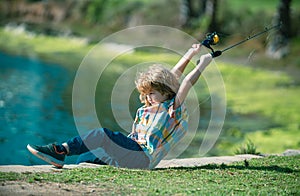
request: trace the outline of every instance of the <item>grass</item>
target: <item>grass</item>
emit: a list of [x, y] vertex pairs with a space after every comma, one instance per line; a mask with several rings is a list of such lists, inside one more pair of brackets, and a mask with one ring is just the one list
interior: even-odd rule
[[250, 140], [248, 140], [246, 144], [244, 146], [240, 146], [235, 152], [235, 154], [251, 154], [258, 155], [261, 153], [257, 151], [256, 147], [252, 141]]
[[[287, 148], [294, 148], [298, 149], [300, 144], [299, 134], [300, 120], [300, 116], [299, 112], [300, 106], [298, 99], [300, 92], [299, 86], [294, 84], [294, 79], [282, 71], [271, 71], [260, 68], [243, 67], [236, 65], [230, 65], [227, 64], [219, 66], [224, 77], [228, 102], [229, 117], [231, 112], [235, 114], [224, 124], [230, 129], [235, 128], [242, 132], [243, 143], [249, 138], [255, 144], [262, 153], [276, 153], [284, 151]], [[236, 123], [235, 119], [237, 114], [241, 116], [246, 116], [246, 119], [241, 121], [241, 123]], [[230, 144], [221, 147], [232, 150], [237, 148], [237, 145]], [[247, 120], [251, 123], [247, 126]], [[255, 119], [252, 121], [248, 120]]]
[[21, 33], [15, 30], [11, 31], [6, 31], [2, 28], [0, 31], [0, 42], [1, 50], [16, 55], [27, 56], [31, 58], [40, 58], [46, 61], [57, 63], [64, 65], [69, 68], [77, 68], [85, 55], [91, 49], [92, 45], [87, 44], [85, 40], [72, 38], [38, 35], [27, 33]]
[[0, 173], [0, 181], [24, 181], [32, 183], [37, 182], [52, 182], [74, 184], [79, 184], [83, 182], [86, 184], [95, 184], [99, 187], [103, 187], [109, 190], [109, 194], [121, 194], [164, 195], [172, 195], [176, 194], [181, 195], [191, 194], [196, 195], [230, 195], [234, 194], [243, 195], [296, 195], [300, 194], [299, 183], [300, 177], [299, 156], [287, 157], [282, 157], [273, 156], [260, 159], [253, 159], [246, 162], [239, 162], [228, 165], [223, 164], [219, 165], [212, 164], [198, 167], [184, 168], [175, 168], [150, 170], [136, 170], [122, 169], [106, 166], [95, 169], [80, 169], [64, 170], [54, 173], [29, 173], [25, 174], [13, 173]]

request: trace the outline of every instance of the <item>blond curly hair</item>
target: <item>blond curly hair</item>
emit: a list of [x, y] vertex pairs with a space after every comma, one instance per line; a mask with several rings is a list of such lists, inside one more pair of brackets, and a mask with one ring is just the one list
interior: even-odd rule
[[156, 90], [162, 94], [163, 95], [167, 95], [167, 99], [172, 99], [176, 94], [179, 88], [179, 84], [178, 80], [175, 75], [161, 65], [159, 64], [155, 64], [151, 66], [150, 66], [148, 70], [144, 72], [139, 73], [136, 80], [135, 81], [136, 87], [140, 94], [140, 98], [141, 102], [146, 104], [148, 107], [150, 104], [146, 98], [146, 94], [147, 94], [152, 90]]

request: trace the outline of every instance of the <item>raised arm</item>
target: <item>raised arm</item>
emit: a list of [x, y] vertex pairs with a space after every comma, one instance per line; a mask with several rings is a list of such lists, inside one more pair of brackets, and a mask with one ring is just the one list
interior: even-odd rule
[[200, 44], [193, 44], [192, 48], [189, 49], [185, 54], [172, 69], [171, 72], [177, 76], [179, 78], [184, 71], [186, 67], [195, 54], [197, 54], [200, 50]]
[[175, 109], [180, 106], [185, 99], [191, 87], [196, 83], [199, 78], [201, 74], [204, 70], [209, 64], [212, 60], [212, 58], [211, 54], [205, 54], [200, 57], [200, 61], [199, 62], [193, 70], [186, 76], [182, 82], [176, 95], [174, 106]]

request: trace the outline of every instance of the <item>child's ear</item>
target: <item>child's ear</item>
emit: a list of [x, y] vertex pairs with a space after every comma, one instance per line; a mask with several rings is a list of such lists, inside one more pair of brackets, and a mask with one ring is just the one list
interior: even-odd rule
[[145, 103], [146, 99], [146, 96], [142, 94], [141, 95], [140, 93], [139, 98], [141, 102], [141, 103]]
[[142, 103], [146, 105], [146, 106], [150, 106], [151, 105], [148, 101], [146, 97], [146, 95], [142, 94], [141, 95], [140, 93], [139, 98], [141, 102]]

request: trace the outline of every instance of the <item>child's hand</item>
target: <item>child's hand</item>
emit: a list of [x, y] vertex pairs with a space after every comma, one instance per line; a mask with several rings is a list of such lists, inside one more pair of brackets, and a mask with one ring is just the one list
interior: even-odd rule
[[207, 65], [209, 65], [212, 60], [212, 55], [208, 53], [209, 54], [202, 55], [200, 58], [199, 62], [196, 64], [200, 64], [201, 68], [202, 66], [201, 73]]
[[191, 48], [188, 50], [194, 55], [195, 55], [200, 52], [201, 46], [201, 44], [193, 44]]

